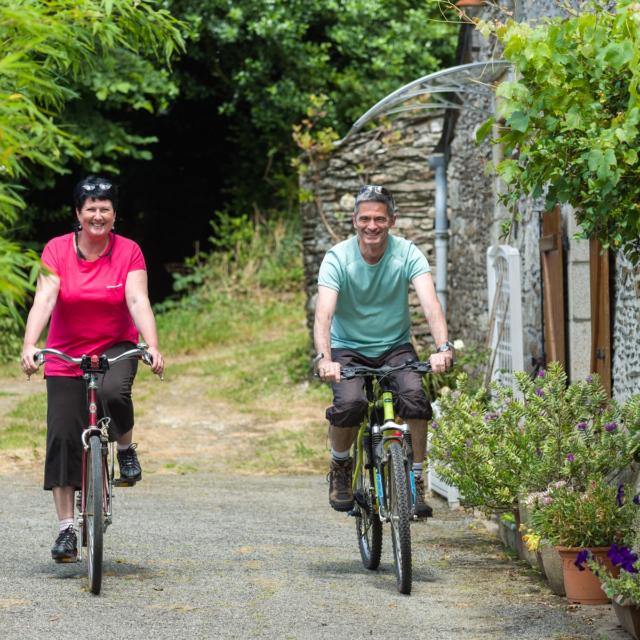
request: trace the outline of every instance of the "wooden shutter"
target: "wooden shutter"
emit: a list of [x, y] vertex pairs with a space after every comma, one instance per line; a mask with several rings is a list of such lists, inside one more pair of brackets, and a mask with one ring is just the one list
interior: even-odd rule
[[552, 210], [543, 214], [542, 221], [542, 231], [539, 244], [541, 255], [543, 282], [544, 343], [546, 362], [556, 361], [561, 363], [566, 370], [565, 308], [564, 275], [564, 258], [560, 207], [558, 205]]
[[611, 372], [611, 328], [610, 297], [611, 293], [610, 286], [610, 256], [608, 251], [601, 254], [601, 243], [595, 239], [590, 239], [590, 286], [591, 308], [591, 334], [592, 338], [591, 353], [591, 371], [599, 374], [603, 386], [610, 396], [612, 379]]

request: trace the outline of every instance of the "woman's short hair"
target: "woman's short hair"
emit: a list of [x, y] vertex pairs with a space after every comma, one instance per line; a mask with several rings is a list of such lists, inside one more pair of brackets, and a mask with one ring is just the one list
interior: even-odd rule
[[77, 183], [74, 188], [73, 195], [74, 205], [77, 210], [81, 209], [88, 198], [99, 200], [110, 200], [114, 210], [117, 210], [118, 204], [118, 192], [117, 185], [110, 179], [99, 176], [89, 175]]

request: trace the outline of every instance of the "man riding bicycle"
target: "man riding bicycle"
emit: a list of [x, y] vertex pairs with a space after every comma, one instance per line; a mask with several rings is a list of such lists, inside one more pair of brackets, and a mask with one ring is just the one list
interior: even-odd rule
[[[413, 284], [436, 346], [436, 352], [429, 357], [433, 373], [444, 372], [452, 366], [454, 346], [449, 342], [445, 316], [437, 297], [427, 258], [412, 242], [388, 232], [396, 223], [395, 202], [389, 190], [380, 186], [364, 185], [357, 194], [352, 221], [356, 235], [336, 245], [327, 252], [320, 267], [314, 327], [315, 351], [322, 356], [317, 365], [320, 378], [333, 384], [333, 405], [327, 409], [331, 450], [329, 501], [334, 510], [347, 511], [353, 508], [351, 447], [355, 439], [358, 427], [368, 412], [362, 379], [341, 380], [340, 367], [359, 365], [374, 367], [398, 365], [418, 357], [410, 341], [409, 283]], [[425, 502], [422, 469], [426, 451], [427, 421], [433, 414], [422, 386], [421, 373], [405, 370], [392, 375], [392, 384], [397, 392], [396, 414], [402, 417], [410, 427], [413, 445], [417, 500], [416, 514], [423, 517], [431, 514], [431, 509]]]

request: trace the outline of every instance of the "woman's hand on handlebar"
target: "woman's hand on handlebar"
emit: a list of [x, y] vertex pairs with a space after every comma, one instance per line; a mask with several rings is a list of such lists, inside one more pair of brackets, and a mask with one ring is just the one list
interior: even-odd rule
[[37, 371], [39, 367], [39, 363], [35, 361], [35, 356], [39, 350], [35, 345], [27, 345], [29, 346], [24, 346], [21, 359], [21, 367], [23, 371], [27, 376], [31, 376], [33, 374]]
[[334, 362], [327, 358], [323, 358], [317, 362], [317, 369], [320, 379], [326, 382], [334, 383], [339, 383], [341, 379], [341, 368], [340, 363]]
[[151, 357], [151, 365], [150, 365], [152, 372], [162, 377], [164, 370], [164, 359], [162, 355], [157, 348], [153, 347], [147, 347], [147, 351]]

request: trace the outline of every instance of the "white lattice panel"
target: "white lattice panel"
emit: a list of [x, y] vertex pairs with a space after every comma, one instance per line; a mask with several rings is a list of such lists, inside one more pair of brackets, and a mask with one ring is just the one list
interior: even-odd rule
[[492, 379], [501, 383], [516, 387], [512, 372], [524, 370], [522, 314], [522, 299], [520, 260], [520, 255], [517, 249], [508, 245], [491, 246], [487, 251], [487, 265], [490, 320], [492, 324], [490, 328], [492, 337], [491, 346], [491, 357], [493, 362]]

